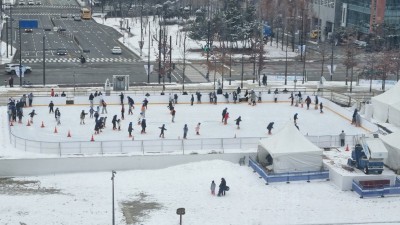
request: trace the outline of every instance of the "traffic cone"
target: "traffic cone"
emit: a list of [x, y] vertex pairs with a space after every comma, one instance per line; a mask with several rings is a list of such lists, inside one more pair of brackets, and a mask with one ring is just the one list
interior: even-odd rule
[[71, 137], [70, 131], [68, 131], [67, 137]]
[[58, 133], [57, 128], [55, 126], [54, 133]]
[[46, 127], [44, 126], [44, 122], [42, 120], [41, 128], [42, 128]]
[[345, 151], [349, 151], [349, 147], [347, 143], [347, 145]]
[[93, 134], [90, 141], [93, 142], [95, 141], [94, 138]]
[[26, 126], [31, 126], [29, 119]]

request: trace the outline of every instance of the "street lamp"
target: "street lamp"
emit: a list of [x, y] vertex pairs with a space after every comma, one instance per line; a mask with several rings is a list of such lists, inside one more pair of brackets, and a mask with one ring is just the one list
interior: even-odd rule
[[115, 217], [114, 202], [114, 179], [116, 172], [117, 171], [112, 170], [112, 178], [111, 176], [112, 184], [112, 225], [115, 225]]

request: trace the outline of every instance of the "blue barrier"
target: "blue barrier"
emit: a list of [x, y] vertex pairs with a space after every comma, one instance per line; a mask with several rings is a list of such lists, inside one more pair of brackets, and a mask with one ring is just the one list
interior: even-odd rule
[[352, 185], [352, 190], [356, 192], [356, 193], [360, 195], [360, 198], [366, 197], [370, 197], [379, 196], [383, 197], [386, 195], [393, 195], [400, 194], [400, 179], [398, 178], [396, 178], [395, 185], [393, 186], [386, 186], [374, 188], [364, 188], [360, 185], [358, 181], [353, 180]]
[[311, 180], [321, 179], [325, 179], [329, 180], [329, 171], [326, 170], [322, 171], [299, 172], [284, 173], [274, 174], [269, 174], [255, 161], [250, 157], [249, 160], [249, 165], [253, 170], [259, 174], [260, 178], [262, 178], [266, 181], [266, 185], [267, 185], [271, 182], [284, 182], [289, 183], [292, 181], [302, 181], [306, 180], [308, 183]]

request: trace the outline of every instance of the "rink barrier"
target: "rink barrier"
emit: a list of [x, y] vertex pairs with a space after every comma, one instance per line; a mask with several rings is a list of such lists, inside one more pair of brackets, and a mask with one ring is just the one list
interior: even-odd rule
[[360, 198], [367, 197], [374, 197], [378, 196], [383, 197], [387, 195], [400, 195], [400, 178], [397, 177], [395, 181], [395, 185], [394, 186], [386, 185], [379, 186], [371, 188], [366, 188], [361, 185], [359, 181], [353, 180], [352, 183], [352, 190], [358, 194], [359, 194]]
[[320, 180], [324, 179], [329, 180], [329, 171], [327, 170], [315, 171], [299, 172], [277, 173], [270, 174], [265, 171], [260, 164], [259, 164], [254, 160], [250, 157], [249, 156], [249, 161], [248, 165], [252, 168], [254, 172], [257, 172], [260, 177], [258, 178], [262, 178], [266, 181], [266, 185], [273, 182], [284, 182], [289, 183], [292, 181], [305, 181], [309, 182], [312, 180]]
[[[10, 132], [10, 143], [17, 149], [27, 152], [56, 155], [60, 156], [77, 155], [98, 155], [117, 154], [124, 155], [129, 154], [133, 155], [174, 154], [214, 154], [223, 153], [227, 150], [256, 151], [260, 140], [268, 137], [251, 137], [229, 138], [215, 138], [193, 139], [173, 139], [151, 140], [132, 140], [120, 141], [116, 140], [104, 141], [82, 141], [52, 142], [31, 140], [16, 136], [14, 133]], [[333, 136], [327, 135], [325, 136], [306, 136], [312, 143], [321, 148], [337, 148], [340, 144], [340, 139], [338, 135]], [[346, 135], [346, 144], [353, 146], [355, 142], [357, 135]]]

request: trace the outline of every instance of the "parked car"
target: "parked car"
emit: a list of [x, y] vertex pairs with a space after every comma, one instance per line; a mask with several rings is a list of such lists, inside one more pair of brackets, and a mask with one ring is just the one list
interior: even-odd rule
[[67, 49], [63, 48], [59, 48], [58, 50], [57, 48], [56, 54], [59, 55], [67, 55], [68, 54]]
[[61, 14], [60, 17], [63, 18], [68, 18], [68, 15], [66, 14]]
[[114, 46], [112, 50], [112, 54], [122, 54], [122, 49], [118, 46]]
[[25, 1], [19, 1], [19, 5], [25, 5]]
[[36, 5], [41, 5], [42, 4], [41, 1], [36, 1]]
[[75, 16], [73, 17], [74, 21], [81, 21], [81, 17], [79, 16]]
[[[18, 69], [20, 64], [6, 64], [5, 68], [5, 72], [9, 74], [16, 74], [15, 70]], [[32, 68], [28, 66], [24, 65], [22, 65], [22, 68], [25, 68], [25, 73], [30, 73], [32, 72]]]
[[32, 33], [33, 31], [33, 29], [24, 29], [24, 32], [27, 33]]
[[33, 0], [29, 0], [28, 3], [28, 5], [35, 5], [35, 2]]

